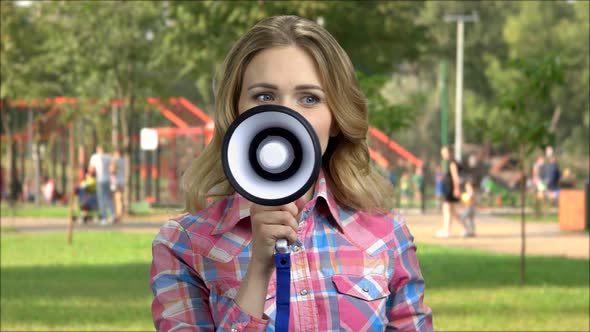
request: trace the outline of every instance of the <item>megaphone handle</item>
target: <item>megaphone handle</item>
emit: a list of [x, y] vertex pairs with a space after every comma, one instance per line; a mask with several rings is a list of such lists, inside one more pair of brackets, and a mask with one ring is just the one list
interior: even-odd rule
[[279, 253], [289, 253], [289, 249], [287, 240], [285, 239], [278, 239], [275, 245], [276, 252]]

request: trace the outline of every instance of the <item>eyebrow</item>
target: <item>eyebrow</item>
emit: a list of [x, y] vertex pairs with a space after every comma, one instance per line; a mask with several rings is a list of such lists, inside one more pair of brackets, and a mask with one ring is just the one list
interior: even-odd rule
[[[278, 90], [278, 86], [272, 84], [266, 83], [258, 83], [249, 87], [248, 90], [251, 90], [255, 88], [266, 88], [276, 90]], [[323, 92], [323, 89], [319, 86], [311, 84], [307, 84], [305, 85], [299, 85], [295, 87], [295, 90], [319, 90]]]

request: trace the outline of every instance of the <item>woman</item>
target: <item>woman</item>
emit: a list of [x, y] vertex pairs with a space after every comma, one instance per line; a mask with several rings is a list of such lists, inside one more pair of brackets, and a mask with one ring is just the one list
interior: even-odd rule
[[461, 193], [460, 188], [459, 167], [456, 161], [451, 158], [451, 154], [448, 147], [443, 147], [441, 150], [441, 155], [442, 159], [448, 162], [448, 170], [444, 180], [443, 222], [443, 228], [436, 233], [436, 236], [442, 238], [447, 238], [451, 235], [452, 218], [458, 219], [458, 216], [455, 210], [455, 204], [460, 201]]
[[[368, 129], [367, 106], [348, 56], [328, 32], [316, 23], [294, 16], [279, 16], [263, 20], [246, 33], [230, 50], [222, 67], [216, 93], [215, 134], [207, 148], [185, 173], [183, 180], [188, 215], [165, 223], [153, 244], [153, 261], [150, 282], [155, 297], [151, 308], [157, 330], [186, 329], [209, 331], [274, 331], [276, 281], [273, 256], [276, 239], [287, 238], [291, 249], [290, 331], [381, 331], [389, 329], [432, 331], [431, 310], [423, 304], [424, 284], [415, 252], [416, 247], [404, 221], [398, 214], [388, 212], [392, 189], [370, 168], [366, 137]], [[253, 204], [234, 192], [223, 174], [220, 159], [223, 136], [236, 117], [250, 108], [267, 104], [286, 106], [302, 114], [311, 124], [319, 138], [323, 157], [322, 169], [314, 187], [295, 202], [276, 207]], [[214, 200], [208, 207], [207, 199]]]

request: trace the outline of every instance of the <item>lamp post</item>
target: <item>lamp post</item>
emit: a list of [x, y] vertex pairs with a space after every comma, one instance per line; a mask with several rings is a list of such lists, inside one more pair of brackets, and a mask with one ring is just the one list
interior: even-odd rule
[[444, 18], [445, 22], [457, 22], [457, 39], [456, 78], [455, 123], [455, 160], [461, 163], [462, 155], [462, 143], [463, 139], [462, 126], [462, 114], [463, 72], [464, 26], [464, 22], [475, 22], [479, 20], [478, 12], [473, 12], [469, 15], [457, 14], [447, 14]]

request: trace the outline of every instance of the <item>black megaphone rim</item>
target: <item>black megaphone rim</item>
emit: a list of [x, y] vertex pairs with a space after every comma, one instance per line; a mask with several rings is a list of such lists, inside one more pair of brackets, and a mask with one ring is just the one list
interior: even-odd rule
[[[222, 165], [226, 178], [230, 184], [241, 196], [254, 203], [267, 206], [275, 206], [287, 204], [294, 201], [305, 194], [315, 183], [319, 175], [321, 164], [321, 146], [316, 133], [311, 124], [300, 114], [290, 108], [279, 105], [262, 105], [251, 108], [239, 115], [232, 123], [225, 134], [222, 145]], [[311, 139], [315, 156], [313, 168], [309, 178], [301, 188], [287, 196], [274, 199], [268, 199], [259, 197], [251, 194], [244, 189], [235, 178], [230, 170], [228, 152], [227, 154], [229, 144], [234, 132], [240, 124], [249, 118], [260, 113], [273, 111], [283, 113], [295, 118], [305, 128]]]

